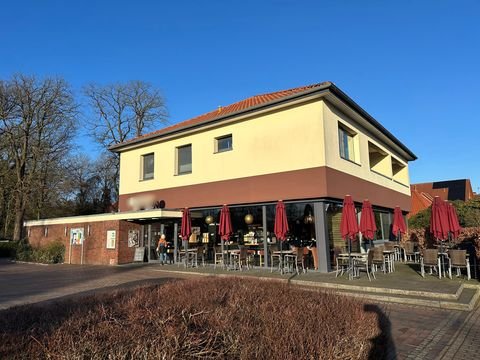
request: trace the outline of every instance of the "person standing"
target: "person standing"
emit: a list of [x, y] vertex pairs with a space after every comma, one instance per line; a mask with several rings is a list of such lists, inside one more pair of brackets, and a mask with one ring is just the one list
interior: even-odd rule
[[160, 263], [163, 265], [166, 263], [167, 249], [167, 243], [166, 238], [164, 234], [162, 234], [159, 239], [158, 241], [157, 248], [156, 250], [159, 256]]

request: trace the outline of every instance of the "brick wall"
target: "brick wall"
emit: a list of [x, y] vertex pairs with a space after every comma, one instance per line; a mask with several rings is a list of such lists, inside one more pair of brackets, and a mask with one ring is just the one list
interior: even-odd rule
[[[32, 226], [27, 229], [28, 238], [30, 243], [33, 247], [37, 247], [44, 246], [53, 241], [58, 240], [62, 241], [65, 245], [66, 249], [65, 256], [65, 263], [80, 264], [114, 265], [119, 264], [129, 263], [133, 261], [135, 249], [128, 247], [128, 231], [134, 229], [140, 230], [140, 225], [121, 220], [114, 220], [112, 221], [106, 221], [69, 224], [62, 224], [43, 226]], [[84, 241], [83, 245], [70, 245], [70, 230], [73, 228], [84, 228]], [[107, 249], [107, 230], [112, 230], [116, 231], [116, 240], [115, 249]], [[46, 234], [45, 228], [48, 229]]]

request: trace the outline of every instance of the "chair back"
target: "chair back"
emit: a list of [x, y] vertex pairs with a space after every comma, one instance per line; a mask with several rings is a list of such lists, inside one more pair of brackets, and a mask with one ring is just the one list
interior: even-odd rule
[[406, 253], [409, 254], [413, 254], [414, 252], [414, 243], [410, 241], [408, 241], [404, 243], [403, 247]]
[[304, 256], [304, 248], [302, 247], [297, 247], [295, 253], [297, 257], [297, 261], [302, 261], [302, 260]]
[[196, 248], [197, 250], [197, 255], [203, 255], [204, 251], [204, 245], [201, 245]]
[[384, 244], [383, 244], [386, 250], [391, 251], [395, 250], [394, 249], [394, 243], [390, 242], [384, 242]]
[[383, 246], [373, 247], [373, 256], [372, 260], [377, 261], [382, 261], [382, 263], [384, 259], [383, 252], [384, 248]]
[[269, 245], [269, 250], [272, 254], [275, 251], [279, 251], [279, 247], [278, 244], [271, 244], [273, 245]]
[[222, 252], [222, 247], [217, 245], [216, 247], [215, 245], [215, 254], [221, 254]]
[[467, 254], [466, 250], [449, 250], [449, 258], [450, 256], [452, 266], [466, 266], [466, 260]]
[[425, 265], [437, 265], [438, 261], [438, 250], [436, 249], [425, 249], [423, 252], [423, 261]]
[[240, 253], [239, 255], [240, 261], [243, 261], [247, 259], [247, 248], [244, 246], [240, 246]]

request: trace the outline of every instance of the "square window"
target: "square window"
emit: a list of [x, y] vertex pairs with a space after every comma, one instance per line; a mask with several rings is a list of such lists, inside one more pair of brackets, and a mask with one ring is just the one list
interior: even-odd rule
[[177, 167], [176, 168], [177, 175], [183, 174], [187, 174], [192, 172], [192, 148], [191, 144], [179, 147], [176, 148]]
[[142, 156], [142, 180], [146, 180], [155, 178], [154, 177], [154, 155], [155, 154], [151, 153]]
[[215, 152], [221, 152], [228, 151], [233, 149], [233, 139], [231, 134], [225, 136], [219, 137], [215, 139]]

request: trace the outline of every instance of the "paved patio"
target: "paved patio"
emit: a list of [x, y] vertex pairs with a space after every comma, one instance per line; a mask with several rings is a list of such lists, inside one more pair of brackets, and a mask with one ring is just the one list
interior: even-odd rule
[[[175, 265], [168, 266], [135, 264], [115, 267], [98, 266], [17, 264], [0, 262], [0, 310], [11, 306], [55, 300], [61, 298], [109, 291], [113, 289], [132, 287], [147, 284], [160, 284], [170, 281], [214, 274], [218, 276], [251, 276], [288, 281], [315, 289], [329, 284], [338, 291], [357, 292], [366, 304], [366, 312], [370, 308], [381, 309], [377, 314], [387, 323], [381, 328], [391, 340], [391, 359], [475, 359], [480, 350], [480, 345], [477, 340], [480, 333], [480, 309], [477, 303], [473, 311], [462, 311], [435, 307], [415, 306], [393, 303], [387, 303], [381, 300], [385, 295], [383, 290], [430, 292], [435, 295], [454, 296], [465, 281], [461, 280], [439, 279], [432, 276], [421, 278], [410, 265], [398, 265], [396, 273], [378, 276], [378, 280], [369, 282], [364, 274], [360, 279], [350, 281], [346, 278], [335, 278], [334, 274], [323, 274], [312, 272], [297, 276], [280, 274], [258, 269], [241, 272], [237, 271], [215, 270], [211, 267], [188, 269]], [[379, 299], [369, 299], [366, 295], [372, 292], [359, 289], [379, 289]], [[470, 280], [470, 285], [478, 285], [477, 280]], [[347, 289], [352, 286], [358, 287], [357, 291]], [[394, 293], [395, 297], [408, 296]], [[344, 285], [348, 288], [337, 290]]]

